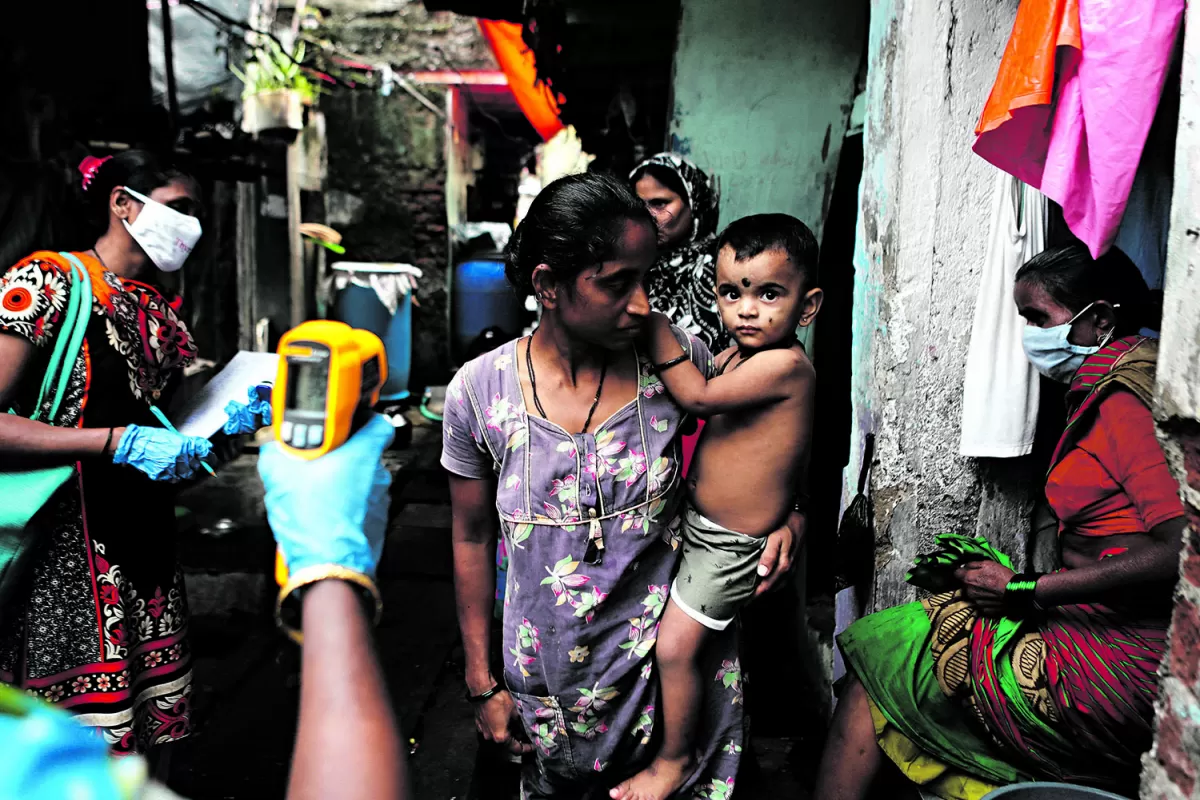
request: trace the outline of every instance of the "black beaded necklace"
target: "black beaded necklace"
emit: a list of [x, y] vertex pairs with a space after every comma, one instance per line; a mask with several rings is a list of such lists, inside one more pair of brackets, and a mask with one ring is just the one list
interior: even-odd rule
[[[531, 355], [533, 337], [536, 333], [530, 335], [526, 350], [526, 363], [531, 385], [534, 403], [538, 413], [543, 419], [549, 420], [537, 394], [536, 378]], [[602, 362], [599, 382], [596, 394], [580, 434], [586, 434], [590, 425], [601, 398], [607, 369], [607, 356]]]

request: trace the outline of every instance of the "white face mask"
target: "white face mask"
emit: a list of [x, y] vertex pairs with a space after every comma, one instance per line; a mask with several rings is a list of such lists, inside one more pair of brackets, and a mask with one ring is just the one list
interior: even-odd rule
[[1064, 383], [1070, 383], [1075, 374], [1087, 356], [1097, 352], [1101, 346], [1081, 346], [1070, 343], [1068, 339], [1073, 324], [1095, 304], [1091, 303], [1066, 323], [1048, 328], [1042, 328], [1031, 325], [1025, 327], [1023, 333], [1023, 347], [1028, 359], [1039, 372], [1049, 378]]
[[198, 219], [180, 212], [126, 187], [122, 187], [123, 191], [144, 204], [133, 224], [122, 220], [127, 230], [159, 270], [166, 272], [179, 271], [202, 235], [202, 226]]

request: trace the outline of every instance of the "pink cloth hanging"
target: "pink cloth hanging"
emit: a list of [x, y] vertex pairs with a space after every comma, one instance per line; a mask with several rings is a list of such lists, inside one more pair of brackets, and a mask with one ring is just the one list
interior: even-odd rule
[[[975, 152], [989, 162], [1037, 189], [1061, 205], [1067, 226], [1098, 258], [1114, 241], [1169, 68], [1185, 7], [1185, 0], [1078, 0], [1078, 28], [1081, 47], [1057, 46], [1055, 102], [1045, 98], [1027, 105], [1011, 104], [997, 110], [995, 102], [998, 90], [1013, 83], [1013, 75], [1029, 70], [1029, 50], [1009, 46], [1001, 65], [996, 86], [976, 130]], [[1074, 21], [1052, 14], [1039, 16], [1048, 24], [1072, 29]], [[1046, 0], [1024, 0], [1013, 36], [1029, 33], [1020, 29], [1027, 4], [1044, 5]], [[1066, 44], [1071, 38], [1051, 34], [1040, 38], [1049, 47]], [[1066, 13], [1074, 13], [1073, 2], [1067, 2]], [[1043, 50], [1039, 55], [1043, 60], [1051, 55]]]

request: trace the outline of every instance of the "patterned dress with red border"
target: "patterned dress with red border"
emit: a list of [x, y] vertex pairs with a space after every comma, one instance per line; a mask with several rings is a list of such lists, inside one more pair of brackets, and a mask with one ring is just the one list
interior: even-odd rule
[[[73, 711], [83, 724], [96, 728], [117, 753], [138, 752], [188, 736], [191, 671], [186, 593], [176, 559], [173, 489], [153, 482], [136, 470], [99, 457], [78, 462], [76, 473], [33, 519], [41, 534], [40, 549], [26, 585], [0, 613], [0, 680]], [[148, 284], [117, 277], [88, 254], [78, 253], [94, 284], [92, 310], [81, 353], [73, 366], [69, 386], [53, 425], [100, 428], [133, 424], [157, 426], [148, 406], [163, 405], [196, 353], [192, 339], [178, 314], [179, 303]], [[9, 398], [13, 409], [29, 417], [69, 298], [70, 267], [59, 254], [39, 251], [0, 275], [0, 334], [23, 338], [35, 346], [34, 357]]]

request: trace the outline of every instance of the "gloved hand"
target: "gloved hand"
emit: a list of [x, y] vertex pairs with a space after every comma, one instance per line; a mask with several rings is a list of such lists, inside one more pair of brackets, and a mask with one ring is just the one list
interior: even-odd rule
[[0, 771], [0, 797], [30, 800], [55, 800], [66, 797], [94, 800], [139, 796], [147, 778], [147, 766], [143, 759], [136, 757], [116, 759], [111, 757], [102, 739], [75, 722], [69, 714], [25, 695], [16, 689], [4, 685], [0, 690], [0, 735], [7, 744], [4, 759], [4, 769]]
[[383, 417], [373, 414], [371, 420], [338, 449], [313, 460], [306, 460], [287, 454], [273, 441], [261, 447], [258, 468], [266, 491], [265, 501], [269, 522], [291, 575], [316, 565], [336, 565], [373, 578], [382, 552], [387, 523], [391, 475], [381, 462], [381, 455], [394, 439], [394, 429]]
[[212, 445], [208, 440], [200, 437], [189, 437], [160, 428], [129, 425], [121, 437], [113, 456], [113, 464], [126, 464], [143, 472], [153, 480], [173, 482], [190, 478], [200, 469], [202, 460], [211, 453]]
[[236, 401], [230, 401], [224, 409], [228, 417], [222, 431], [229, 436], [253, 433], [262, 427], [269, 426], [272, 421], [271, 406], [269, 401], [260, 399], [257, 386], [253, 386], [248, 389], [248, 403], [244, 404]]

